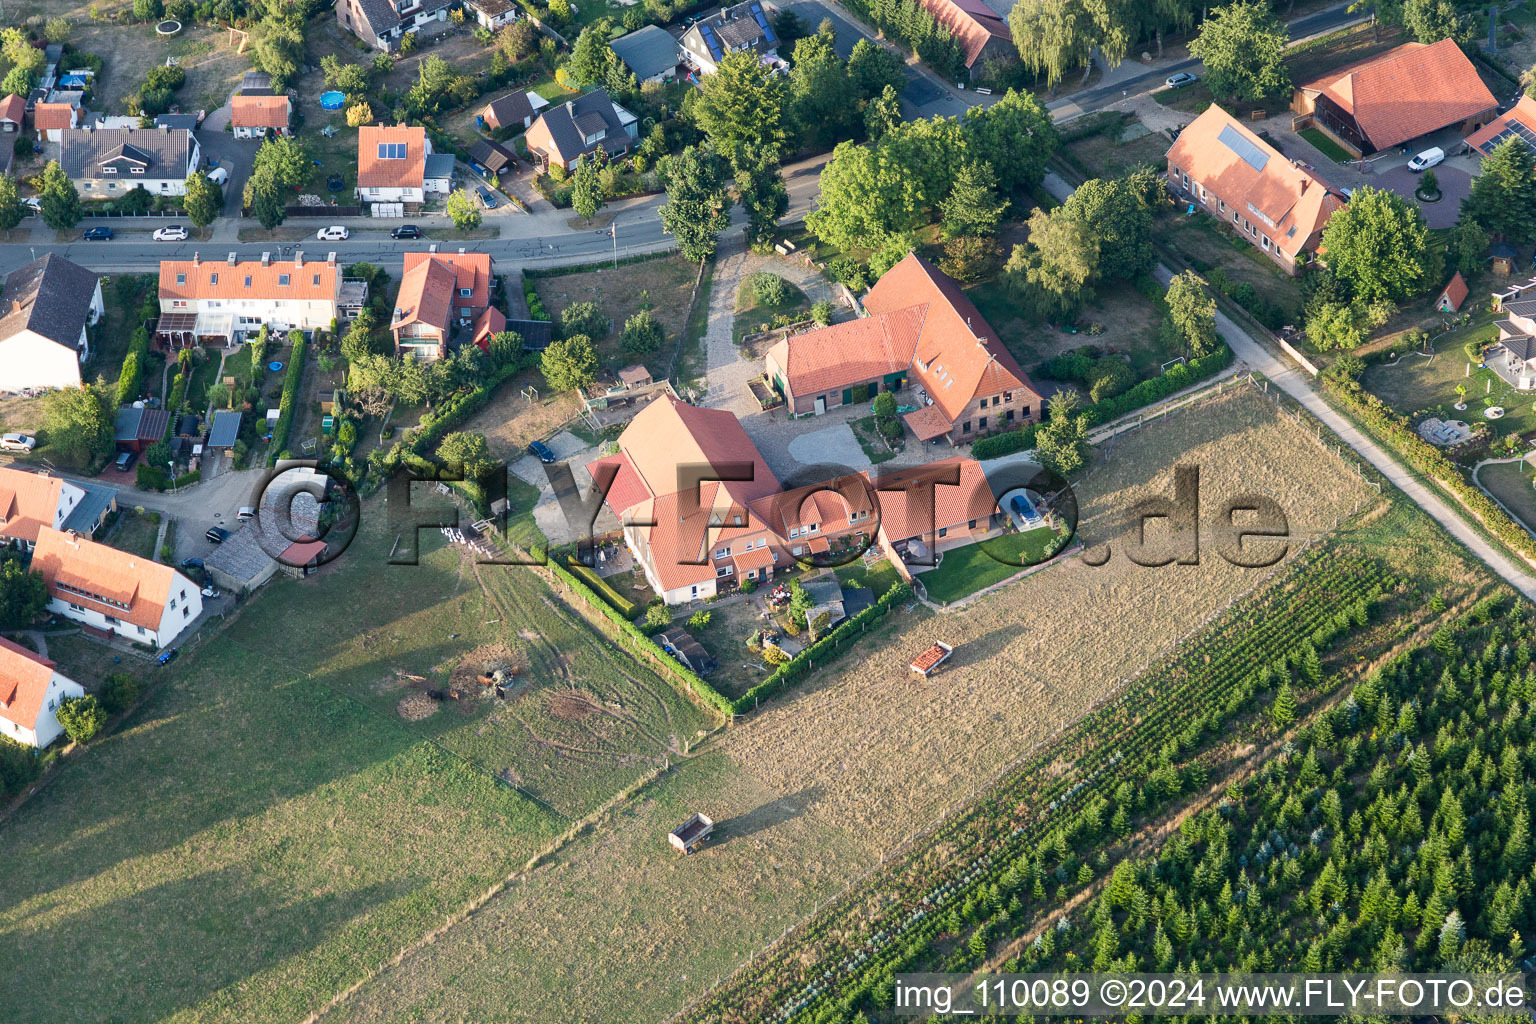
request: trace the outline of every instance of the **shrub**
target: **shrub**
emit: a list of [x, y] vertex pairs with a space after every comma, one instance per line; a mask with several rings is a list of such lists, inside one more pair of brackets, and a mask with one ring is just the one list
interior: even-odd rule
[[560, 314], [561, 337], [569, 338], [578, 335], [584, 335], [591, 339], [597, 339], [605, 336], [609, 330], [609, 319], [594, 302], [578, 302], [568, 305]]
[[569, 570], [595, 591], [601, 597], [614, 607], [625, 619], [632, 620], [639, 614], [641, 606], [636, 602], [624, 597], [590, 568], [577, 562], [568, 564]]
[[109, 714], [118, 714], [130, 707], [142, 693], [143, 687], [139, 679], [128, 673], [111, 673], [103, 682], [100, 693], [100, 701]]
[[788, 300], [788, 285], [784, 278], [776, 274], [765, 272], [756, 272], [749, 279], [749, 286], [758, 304], [777, 306], [783, 305]]
[[824, 326], [831, 324], [835, 311], [835, 307], [830, 301], [822, 300], [812, 305], [811, 315], [817, 324]]
[[58, 720], [71, 740], [77, 743], [84, 744], [97, 735], [106, 721], [107, 713], [95, 696], [88, 695], [78, 698], [70, 698], [62, 701], [57, 711]]
[[658, 601], [647, 609], [644, 619], [644, 625], [650, 632], [657, 632], [667, 629], [671, 624], [672, 618], [671, 613], [665, 604]]
[[621, 346], [625, 352], [640, 355], [652, 353], [660, 349], [664, 340], [664, 332], [660, 322], [649, 309], [641, 309], [627, 320], [623, 332]]
[[36, 756], [36, 750], [0, 736], [0, 795], [13, 796], [22, 792], [42, 774], [43, 760]]
[[706, 610], [700, 610], [693, 613], [688, 620], [688, 625], [691, 630], [701, 630], [708, 627], [711, 621], [712, 613]]

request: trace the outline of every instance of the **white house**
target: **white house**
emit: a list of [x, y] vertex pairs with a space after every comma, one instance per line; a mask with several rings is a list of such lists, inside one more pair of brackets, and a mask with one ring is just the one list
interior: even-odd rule
[[91, 354], [87, 329], [99, 321], [104, 309], [98, 275], [52, 252], [10, 273], [0, 296], [0, 390], [7, 393], [81, 386], [80, 366]]
[[397, 125], [393, 126], [362, 126], [358, 138], [357, 193], [360, 202], [365, 204], [386, 203], [420, 204], [424, 201], [426, 190], [426, 163], [433, 151], [424, 127]]
[[232, 252], [225, 261], [202, 261], [196, 252], [191, 260], [161, 261], [158, 294], [161, 312], [155, 338], [164, 347], [179, 348], [213, 340], [227, 346], [239, 335], [257, 333], [264, 324], [281, 333], [329, 328], [333, 319], [344, 322], [358, 316], [367, 299], [367, 283], [344, 278], [334, 252], [322, 261], [306, 260], [303, 251], [296, 251], [290, 261], [273, 261], [268, 253], [256, 260], [243, 260]]
[[486, 28], [494, 30], [512, 23], [518, 16], [518, 6], [510, 0], [468, 0], [466, 5], [473, 14], [476, 22]]
[[81, 623], [89, 633], [104, 637], [113, 634], [125, 639], [155, 647], [168, 647], [202, 612], [202, 600], [198, 585], [171, 567], [73, 534], [46, 527], [40, 529], [33, 554], [32, 568], [42, 573], [50, 598], [47, 610]]
[[405, 34], [416, 31], [436, 21], [446, 21], [451, 0], [338, 0], [335, 6], [338, 23], [370, 46], [386, 52], [396, 50]]
[[172, 129], [163, 125], [155, 128], [99, 130], [89, 127], [61, 131], [59, 142], [59, 164], [84, 198], [116, 198], [138, 186], [158, 195], [184, 195], [186, 178], [200, 167], [200, 147], [193, 133], [186, 129]]
[[0, 543], [10, 543], [27, 550], [32, 549], [42, 528], [64, 529], [65, 523], [86, 498], [86, 491], [78, 485], [54, 476], [7, 467], [0, 467]]
[[40, 749], [48, 746], [64, 732], [55, 715], [64, 700], [86, 696], [83, 687], [57, 671], [53, 662], [7, 639], [0, 638], [0, 734], [18, 743]]

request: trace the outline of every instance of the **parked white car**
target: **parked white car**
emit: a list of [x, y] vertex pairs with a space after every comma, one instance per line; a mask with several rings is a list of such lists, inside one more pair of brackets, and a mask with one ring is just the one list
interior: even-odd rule
[[188, 229], [182, 225], [171, 225], [160, 228], [153, 232], [152, 238], [156, 241], [185, 241], [188, 237]]
[[32, 451], [36, 445], [35, 438], [19, 433], [7, 433], [0, 437], [0, 448], [6, 451], [26, 453]]
[[1445, 154], [1442, 148], [1434, 147], [1417, 154], [1408, 161], [1407, 168], [1414, 173], [1418, 173], [1437, 165], [1445, 159]]
[[349, 236], [349, 230], [345, 226], [333, 225], [319, 230], [316, 236], [319, 241], [329, 241], [346, 240]]
[[230, 173], [228, 169], [221, 166], [209, 172], [207, 176], [210, 182], [216, 185], [222, 186], [229, 181]]
[[40, 197], [25, 197], [21, 199], [21, 204], [34, 210], [40, 211], [42, 206], [42, 202]]

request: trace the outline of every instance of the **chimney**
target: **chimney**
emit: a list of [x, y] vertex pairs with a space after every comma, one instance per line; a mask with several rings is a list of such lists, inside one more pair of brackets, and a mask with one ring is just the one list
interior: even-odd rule
[[336, 254], [333, 250], [327, 254], [327, 263], [332, 265], [336, 265]]
[[194, 251], [194, 253], [192, 261], [192, 265], [195, 267], [200, 264], [200, 254], [198, 251]]
[[270, 266], [271, 260], [271, 252], [262, 252], [260, 261], [262, 266], [266, 267]]
[[227, 265], [233, 266], [237, 264], [238, 256], [236, 252], [230, 252], [227, 257]]
[[294, 261], [295, 269], [303, 268], [304, 263], [304, 254], [302, 250], [295, 250], [294, 255]]

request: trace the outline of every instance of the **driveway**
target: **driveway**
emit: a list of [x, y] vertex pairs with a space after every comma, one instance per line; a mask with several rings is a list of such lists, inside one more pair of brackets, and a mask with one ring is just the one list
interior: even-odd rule
[[224, 187], [226, 214], [238, 213], [245, 184], [252, 170], [255, 154], [261, 142], [257, 139], [237, 139], [223, 129], [230, 119], [230, 107], [227, 99], [225, 105], [207, 114], [197, 134], [206, 161], [230, 169], [230, 179]]
[[1376, 176], [1376, 187], [1391, 190], [1418, 207], [1423, 214], [1429, 229], [1450, 228], [1457, 222], [1461, 201], [1469, 194], [1473, 178], [1467, 171], [1448, 163], [1443, 163], [1434, 169], [1442, 195], [1438, 202], [1426, 203], [1417, 199], [1414, 193], [1423, 176], [1409, 171], [1405, 164], [1393, 167]]

